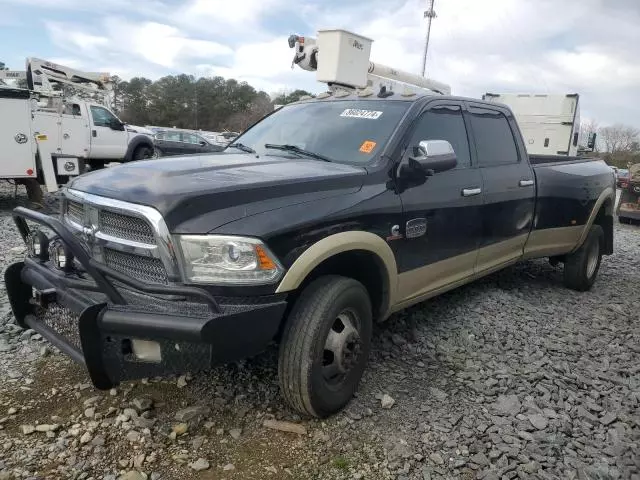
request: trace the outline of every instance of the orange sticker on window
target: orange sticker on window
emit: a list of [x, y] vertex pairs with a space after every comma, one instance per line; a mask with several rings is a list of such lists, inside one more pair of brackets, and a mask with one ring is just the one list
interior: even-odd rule
[[364, 141], [361, 146], [360, 145], [359, 151], [363, 153], [367, 153], [367, 154], [372, 152], [376, 146], [376, 142], [372, 141]]

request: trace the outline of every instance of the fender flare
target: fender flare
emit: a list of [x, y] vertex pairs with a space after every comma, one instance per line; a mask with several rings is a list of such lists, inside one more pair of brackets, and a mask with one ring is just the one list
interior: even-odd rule
[[154, 149], [154, 145], [151, 139], [146, 136], [142, 134], [138, 134], [130, 141], [126, 152], [124, 157], [124, 161], [128, 162], [133, 160], [133, 154], [138, 147], [142, 145], [148, 146], [149, 148]]
[[397, 266], [394, 254], [388, 244], [380, 237], [372, 233], [363, 231], [349, 231], [334, 234], [320, 240], [309, 247], [298, 257], [287, 271], [276, 289], [276, 293], [292, 291], [298, 288], [315, 268], [326, 260], [338, 254], [357, 250], [370, 252], [376, 256], [385, 268], [386, 272], [388, 288], [388, 302], [382, 313], [385, 318], [396, 300], [398, 279]]
[[615, 190], [611, 187], [607, 187], [599, 196], [593, 208], [582, 232], [580, 236], [577, 244], [573, 251], [575, 251], [582, 246], [590, 230], [594, 223], [598, 213], [601, 209], [603, 205], [607, 200], [611, 200], [609, 207], [605, 213], [612, 216], [615, 202]]

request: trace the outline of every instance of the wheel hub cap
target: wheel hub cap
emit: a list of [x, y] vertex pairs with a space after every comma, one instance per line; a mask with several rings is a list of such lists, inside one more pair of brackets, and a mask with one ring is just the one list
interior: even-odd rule
[[326, 380], [332, 383], [341, 381], [353, 367], [357, 365], [359, 360], [361, 349], [361, 342], [354, 313], [349, 311], [343, 311], [335, 320], [330, 329], [326, 339], [323, 354], [323, 375]]

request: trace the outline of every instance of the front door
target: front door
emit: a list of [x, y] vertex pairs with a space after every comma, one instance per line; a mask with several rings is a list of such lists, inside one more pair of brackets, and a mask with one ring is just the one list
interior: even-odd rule
[[111, 129], [112, 121], [120, 122], [108, 109], [103, 107], [92, 105], [90, 111], [92, 117], [91, 134], [91, 158], [100, 159], [122, 159], [126, 153], [128, 144], [127, 131]]
[[481, 233], [482, 179], [477, 166], [472, 164], [467, 130], [460, 103], [431, 103], [415, 122], [411, 133], [406, 156], [411, 153], [413, 146], [424, 140], [446, 140], [452, 145], [457, 157], [457, 168], [428, 177], [424, 184], [407, 188], [401, 195], [403, 207], [404, 223], [400, 228], [405, 238], [391, 243], [396, 253], [399, 275], [398, 298], [403, 307], [460, 283], [473, 275]]
[[477, 271], [481, 273], [496, 270], [507, 264], [514, 262], [521, 256], [533, 222], [535, 202], [535, 180], [533, 171], [527, 160], [524, 144], [518, 140], [517, 127], [514, 117], [506, 110], [487, 106], [478, 107], [470, 106], [467, 112], [476, 146], [476, 153], [483, 183], [484, 201], [482, 212], [482, 239], [478, 256]]

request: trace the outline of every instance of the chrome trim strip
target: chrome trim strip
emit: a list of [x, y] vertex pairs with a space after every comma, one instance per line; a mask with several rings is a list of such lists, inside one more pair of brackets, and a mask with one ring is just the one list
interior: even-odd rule
[[[67, 199], [79, 201], [87, 205], [97, 208], [140, 218], [148, 222], [153, 230], [156, 241], [156, 246], [115, 237], [96, 231], [96, 237], [100, 246], [108, 246], [120, 250], [158, 258], [163, 262], [170, 282], [182, 281], [181, 268], [176, 253], [177, 248], [162, 216], [155, 208], [96, 195], [68, 188], [65, 192]], [[77, 229], [82, 230], [82, 226], [70, 221], [65, 214], [65, 220]], [[95, 228], [100, 229], [96, 222]]]

